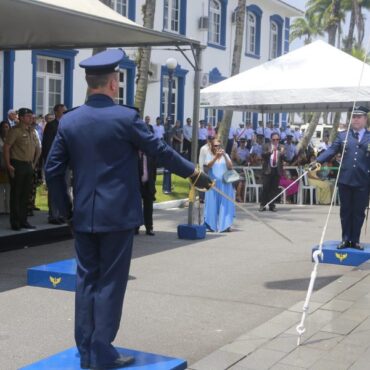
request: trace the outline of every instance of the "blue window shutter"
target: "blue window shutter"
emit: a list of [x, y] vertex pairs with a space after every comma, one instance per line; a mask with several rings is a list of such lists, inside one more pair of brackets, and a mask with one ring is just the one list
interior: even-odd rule
[[180, 21], [179, 19], [180, 25], [180, 34], [185, 36], [186, 35], [186, 31], [187, 13], [187, 0], [180, 0]]
[[129, 0], [128, 3], [128, 18], [133, 21], [135, 21], [136, 15], [136, 1], [134, 0]]
[[13, 109], [14, 99], [14, 71], [15, 51], [10, 50], [8, 51], [4, 51], [4, 71], [3, 94], [3, 113], [4, 119], [7, 119], [7, 113], [9, 109]]
[[289, 48], [290, 46], [289, 42], [290, 36], [290, 19], [286, 17], [285, 20], [285, 32], [284, 49], [284, 53], [285, 53], [289, 52]]

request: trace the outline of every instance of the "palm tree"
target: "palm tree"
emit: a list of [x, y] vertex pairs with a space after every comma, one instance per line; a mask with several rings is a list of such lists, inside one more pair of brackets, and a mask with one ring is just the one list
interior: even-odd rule
[[[232, 61], [231, 76], [237, 75], [240, 71], [241, 58], [243, 46], [244, 34], [245, 23], [246, 13], [246, 0], [238, 0], [238, 5], [235, 11], [236, 13], [236, 21], [235, 36], [233, 54]], [[226, 148], [227, 141], [232, 119], [233, 112], [229, 110], [225, 111], [223, 119], [220, 125], [218, 134], [222, 145]]]
[[290, 42], [293, 42], [294, 40], [304, 38], [304, 44], [306, 45], [312, 42], [315, 37], [323, 35], [323, 31], [318, 22], [318, 16], [315, 14], [305, 13], [305, 17], [297, 18], [293, 23], [291, 27]]
[[340, 29], [340, 25], [345, 19], [345, 12], [343, 9], [343, 2], [346, 0], [309, 0], [307, 3], [307, 12], [309, 16], [316, 15], [318, 24], [321, 28], [327, 32], [328, 36], [328, 40], [329, 44], [335, 46], [337, 34]]
[[[137, 75], [135, 101], [134, 105], [139, 109], [141, 117], [142, 117], [144, 113], [146, 97], [148, 82], [148, 77], [151, 54], [151, 47], [138, 48], [137, 68], [138, 72]], [[154, 25], [155, 8], [156, 4], [156, 0], [146, 0], [142, 8], [143, 16], [143, 23], [144, 27], [153, 29]]]

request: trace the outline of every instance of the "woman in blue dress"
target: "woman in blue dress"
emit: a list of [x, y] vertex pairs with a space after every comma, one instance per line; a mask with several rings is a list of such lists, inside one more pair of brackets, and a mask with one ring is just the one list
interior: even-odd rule
[[[231, 227], [235, 213], [235, 207], [233, 203], [220, 195], [215, 190], [211, 189], [205, 193], [205, 223], [208, 229], [220, 232], [231, 231]], [[235, 199], [234, 189], [231, 183], [225, 183], [223, 180], [223, 174], [228, 170], [232, 169], [232, 163], [229, 156], [221, 147], [220, 141], [218, 139], [214, 139], [211, 148], [211, 152], [207, 155], [205, 163], [208, 169], [209, 176], [216, 182], [215, 186], [230, 197]]]

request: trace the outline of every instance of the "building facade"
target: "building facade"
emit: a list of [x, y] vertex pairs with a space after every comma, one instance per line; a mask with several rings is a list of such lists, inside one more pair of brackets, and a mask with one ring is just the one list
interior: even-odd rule
[[[80, 50], [50, 50], [10, 51], [0, 52], [0, 116], [5, 117], [9, 108], [31, 107], [38, 114], [45, 114], [52, 111], [54, 105], [61, 102], [70, 107], [82, 105], [86, 97], [86, 85], [83, 71], [78, 67], [78, 63], [92, 54], [91, 48]], [[181, 0], [157, 0], [154, 27], [158, 31], [174, 33], [198, 40], [207, 47], [203, 52], [201, 86], [205, 87], [218, 82], [230, 76], [235, 29], [235, 10], [237, 6], [237, 0], [203, 0], [199, 1]], [[241, 71], [254, 67], [289, 51], [289, 34], [291, 17], [300, 16], [301, 12], [280, 0], [256, 0], [247, 1], [243, 51], [241, 65]], [[166, 117], [168, 102], [168, 72], [165, 61], [172, 56], [179, 62], [174, 72], [172, 102], [173, 118], [183, 122], [187, 117], [192, 117], [194, 72], [191, 66], [180, 52], [166, 48], [153, 48], [151, 60], [148, 90], [144, 114], [152, 117], [152, 123], [157, 116]], [[133, 48], [125, 49], [126, 55], [120, 66], [120, 103], [130, 105], [134, 104], [137, 49]], [[146, 0], [110, 0], [115, 11], [142, 25], [142, 7]], [[251, 122], [256, 126], [261, 117], [258, 113], [236, 112], [233, 117], [233, 125], [242, 122]], [[215, 109], [201, 109], [200, 117], [216, 125], [222, 118], [223, 112]], [[268, 115], [265, 120], [281, 125], [285, 125], [287, 117], [283, 114]], [[191, 51], [185, 51], [191, 59]]]

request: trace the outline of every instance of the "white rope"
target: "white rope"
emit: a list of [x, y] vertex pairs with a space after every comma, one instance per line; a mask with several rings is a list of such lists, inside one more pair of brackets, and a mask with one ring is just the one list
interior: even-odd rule
[[324, 256], [322, 250], [323, 244], [332, 210], [335, 202], [337, 190], [338, 181], [343, 161], [344, 154], [348, 139], [349, 132], [353, 115], [354, 108], [357, 102], [366, 63], [367, 54], [368, 54], [370, 46], [370, 36], [369, 41], [365, 53], [365, 58], [364, 58], [359, 81], [357, 88], [356, 95], [353, 104], [348, 126], [346, 132], [342, 153], [342, 159], [338, 169], [337, 177], [335, 182], [334, 189], [329, 209], [324, 226], [320, 239], [319, 248], [313, 253], [314, 265], [313, 272], [312, 270], [309, 286], [307, 292], [306, 297], [303, 308], [302, 318], [299, 324], [296, 328], [298, 335], [297, 345], [299, 346], [301, 342], [302, 336], [306, 330], [304, 325], [307, 313], [308, 313], [309, 305], [315, 282], [317, 276], [318, 266], [320, 262], [320, 258], [322, 261]]

